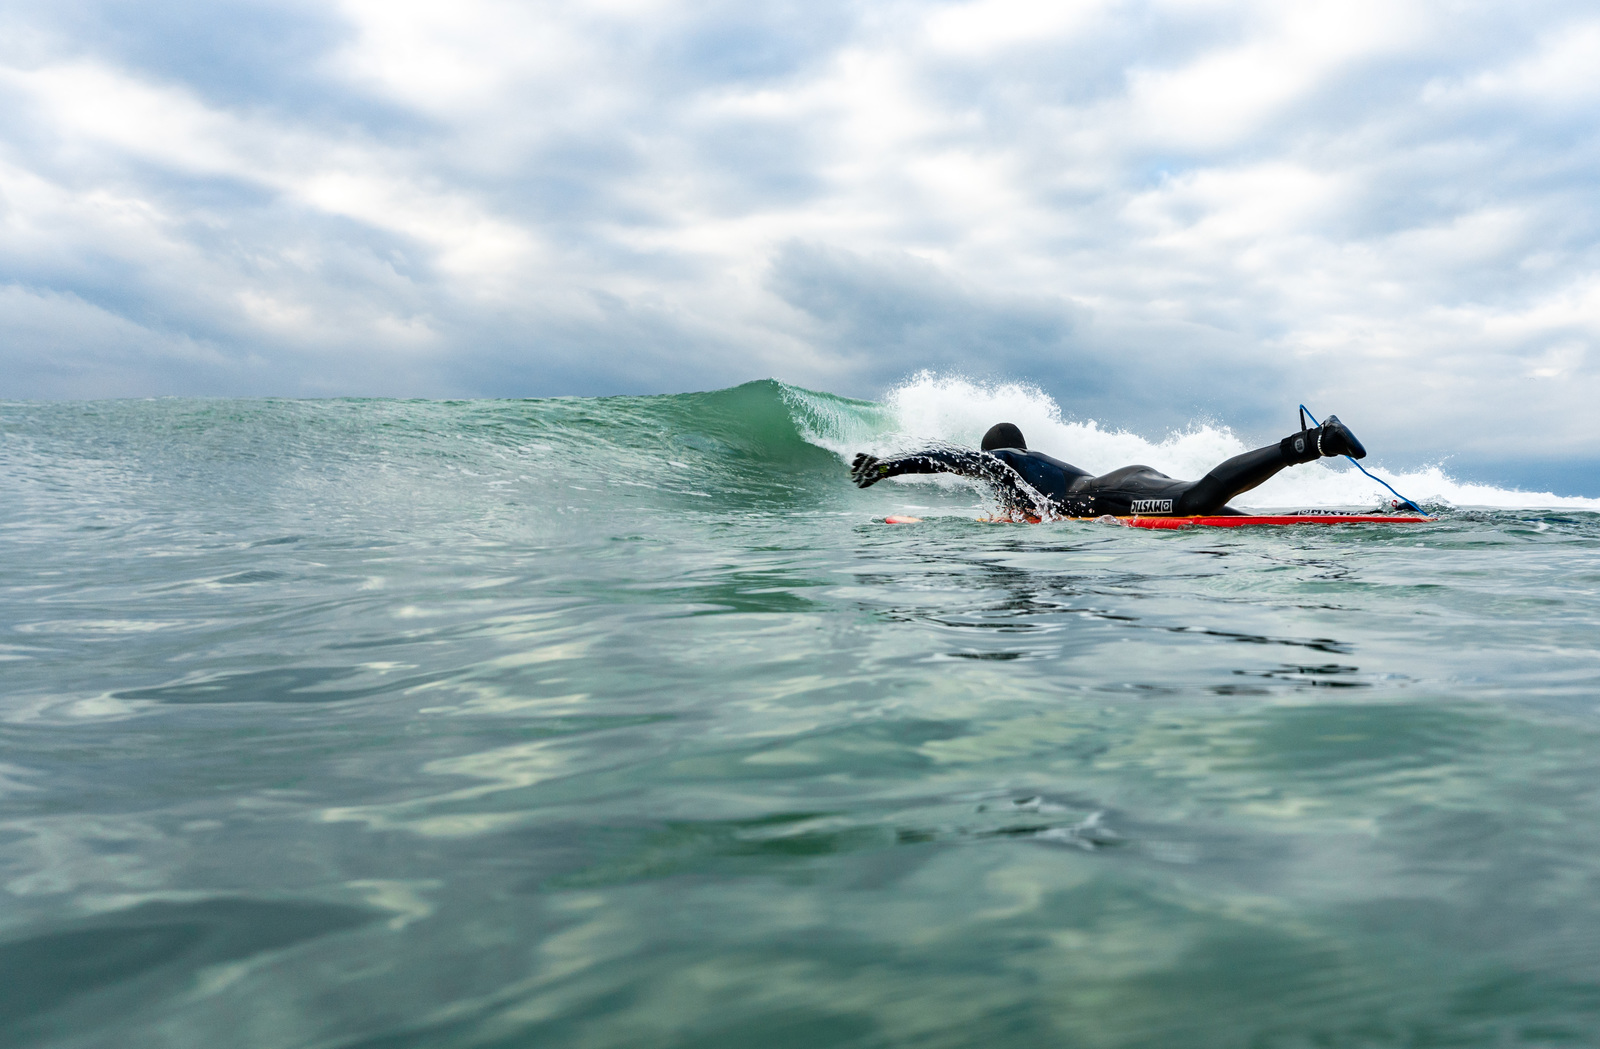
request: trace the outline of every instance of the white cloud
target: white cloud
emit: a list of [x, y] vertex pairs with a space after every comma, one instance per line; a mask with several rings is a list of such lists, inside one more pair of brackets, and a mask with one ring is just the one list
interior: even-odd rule
[[417, 0], [343, 0], [337, 7], [355, 29], [355, 40], [327, 60], [331, 72], [377, 90], [420, 111], [444, 119], [472, 119], [486, 110], [502, 110], [509, 92], [534, 83], [567, 95], [561, 88], [585, 84], [584, 71], [611, 58], [583, 32], [584, 26], [560, 15], [559, 5], [531, 5], [489, 0], [462, 0], [446, 5]]
[[929, 47], [933, 50], [971, 58], [992, 56], [996, 51], [1019, 46], [1031, 46], [1081, 30], [1111, 5], [1103, 0], [1065, 0], [1043, 3], [1038, 0], [978, 0], [935, 10], [925, 21], [924, 30]]
[[535, 249], [534, 238], [525, 230], [484, 211], [466, 194], [447, 186], [429, 185], [414, 177], [415, 161], [403, 152], [355, 139], [310, 133], [257, 116], [242, 116], [209, 107], [189, 91], [147, 83], [94, 63], [79, 63], [26, 71], [0, 70], [5, 83], [31, 103], [67, 148], [86, 153], [107, 149], [192, 175], [228, 178], [255, 184], [326, 212], [419, 240], [437, 251], [439, 264], [448, 271], [477, 281], [490, 280]]
[[1538, 50], [1533, 55], [1517, 57], [1505, 68], [1480, 73], [1469, 80], [1470, 90], [1486, 96], [1506, 96], [1547, 104], [1567, 104], [1591, 102], [1600, 94], [1600, 21], [1590, 20], [1566, 25], [1544, 37]]
[[1336, 71], [1353, 63], [1401, 50], [1423, 28], [1418, 5], [1367, 0], [1349, 0], [1343, 3], [1269, 3], [1248, 11], [1246, 38], [1237, 45], [1206, 52], [1181, 68], [1151, 69], [1135, 66], [1130, 72], [1128, 128], [1162, 146], [1207, 149], [1236, 145], [1294, 102], [1303, 98]]

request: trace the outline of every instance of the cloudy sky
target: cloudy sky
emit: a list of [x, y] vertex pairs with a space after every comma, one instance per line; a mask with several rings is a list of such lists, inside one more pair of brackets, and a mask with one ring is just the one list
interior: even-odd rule
[[1262, 438], [1280, 434], [1300, 400], [1422, 455], [1575, 467], [1600, 462], [1600, 12], [1590, 3], [977, 0], [934, 2], [351, 0], [0, 0], [0, 398], [66, 398], [176, 394], [482, 396], [677, 392], [766, 377], [866, 397], [921, 369], [1036, 382], [1071, 413], [1152, 431], [1210, 417]]

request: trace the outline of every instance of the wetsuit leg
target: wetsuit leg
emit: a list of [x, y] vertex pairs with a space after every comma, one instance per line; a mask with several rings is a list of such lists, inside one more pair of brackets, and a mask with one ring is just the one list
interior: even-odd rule
[[1328, 416], [1319, 427], [1288, 435], [1276, 445], [1253, 450], [1227, 460], [1191, 486], [1176, 500], [1173, 513], [1180, 515], [1204, 515], [1224, 511], [1224, 504], [1234, 496], [1257, 487], [1285, 467], [1315, 461], [1320, 458], [1347, 455], [1354, 459], [1365, 458], [1366, 452], [1361, 443], [1336, 416]]
[[1281, 445], [1271, 445], [1232, 457], [1216, 467], [1203, 478], [1189, 486], [1176, 500], [1172, 513], [1181, 516], [1198, 516], [1218, 513], [1232, 497], [1257, 487], [1286, 467], [1300, 460], [1286, 456]]

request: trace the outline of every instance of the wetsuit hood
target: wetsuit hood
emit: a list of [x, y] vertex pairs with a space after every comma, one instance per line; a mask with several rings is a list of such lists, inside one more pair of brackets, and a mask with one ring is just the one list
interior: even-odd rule
[[981, 443], [981, 449], [986, 452], [1006, 448], [1026, 450], [1026, 444], [1020, 429], [1012, 423], [998, 423], [990, 428], [984, 436]]

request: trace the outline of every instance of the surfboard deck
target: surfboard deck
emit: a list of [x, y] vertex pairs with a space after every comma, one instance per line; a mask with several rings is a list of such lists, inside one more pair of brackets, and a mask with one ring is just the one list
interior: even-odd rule
[[[1356, 524], [1412, 524], [1433, 522], [1437, 518], [1391, 514], [1302, 513], [1302, 514], [1174, 517], [1131, 516], [1116, 517], [1115, 521], [1126, 526], [1150, 529], [1180, 529], [1192, 527], [1227, 527]], [[921, 523], [923, 519], [905, 515], [891, 515], [883, 519], [886, 524], [906, 524]], [[1105, 518], [1067, 518], [1066, 520], [1091, 522], [1105, 520]], [[1028, 523], [1038, 523], [1037, 519], [1030, 518]], [[1002, 520], [991, 523], [1009, 523]]]

